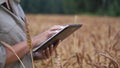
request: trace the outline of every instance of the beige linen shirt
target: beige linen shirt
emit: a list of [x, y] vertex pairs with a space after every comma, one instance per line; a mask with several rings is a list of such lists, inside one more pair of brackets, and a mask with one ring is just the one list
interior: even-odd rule
[[[12, 8], [13, 12], [9, 11], [7, 8], [2, 5], [1, 4], [5, 2], [5, 0], [0, 0], [0, 42], [1, 41], [7, 42], [8, 44], [13, 45], [23, 41], [26, 40], [26, 35], [24, 29], [24, 24], [25, 26], [24, 22], [24, 18], [25, 16], [23, 11], [19, 3], [20, 3], [20, 0], [9, 0], [10, 2], [10, 4]], [[0, 45], [0, 68], [22, 68], [22, 66], [18, 60], [17, 62], [7, 65], [5, 65], [6, 57], [6, 51], [3, 45], [1, 43]], [[21, 59], [23, 62], [26, 68], [32, 68], [31, 63], [30, 55], [29, 53], [27, 54], [22, 58]]]

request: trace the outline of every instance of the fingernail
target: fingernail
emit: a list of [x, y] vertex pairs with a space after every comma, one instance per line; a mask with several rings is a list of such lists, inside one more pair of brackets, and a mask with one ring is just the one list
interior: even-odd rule
[[66, 27], [64, 26], [59, 27], [62, 29]]
[[49, 48], [47, 47], [48, 52], [49, 50]]
[[52, 45], [52, 49], [54, 46], [55, 45]]
[[55, 32], [57, 33], [61, 30], [57, 30]]
[[43, 50], [43, 53], [45, 53], [45, 50]]

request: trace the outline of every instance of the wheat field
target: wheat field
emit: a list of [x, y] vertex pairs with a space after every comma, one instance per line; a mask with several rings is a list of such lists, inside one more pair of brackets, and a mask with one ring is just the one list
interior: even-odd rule
[[[53, 55], [49, 59], [45, 60], [41, 60], [35, 61], [35, 67], [38, 68], [120, 68], [120, 17], [114, 17], [100, 16], [96, 16], [78, 15], [40, 15], [38, 14], [34, 15], [30, 14], [26, 16], [29, 22], [30, 28], [31, 36], [34, 36], [44, 31], [54, 25], [63, 25], [75, 23], [79, 23], [83, 25], [82, 27], [73, 34], [71, 35], [66, 39], [60, 43]], [[76, 21], [75, 19], [76, 16]]]

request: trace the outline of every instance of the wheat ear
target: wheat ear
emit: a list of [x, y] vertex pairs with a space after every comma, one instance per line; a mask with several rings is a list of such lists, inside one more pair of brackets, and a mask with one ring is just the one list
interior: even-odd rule
[[4, 46], [6, 47], [13, 52], [20, 62], [22, 64], [23, 68], [25, 68], [25, 66], [19, 57], [16, 53], [15, 50], [11, 47], [12, 46], [2, 41], [1, 42], [3, 45]]
[[32, 50], [33, 46], [32, 48], [32, 43], [30, 34], [27, 21], [25, 17], [25, 26], [26, 32], [27, 44], [29, 46], [30, 54], [32, 62], [32, 67], [35, 68], [34, 63]]

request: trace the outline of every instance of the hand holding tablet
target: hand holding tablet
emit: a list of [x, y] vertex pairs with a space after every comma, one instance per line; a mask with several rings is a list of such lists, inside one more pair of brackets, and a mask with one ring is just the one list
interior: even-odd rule
[[33, 52], [37, 52], [39, 50], [43, 50], [47, 48], [47, 46], [48, 48], [50, 44], [54, 44], [53, 45], [59, 40], [62, 41], [74, 32], [82, 26], [81, 24], [68, 24], [70, 25], [66, 25], [66, 26], [62, 28], [62, 30], [57, 31], [56, 34], [55, 34], [49, 38], [45, 41], [39, 44], [38, 47], [34, 48], [33, 51]]

